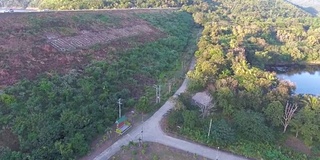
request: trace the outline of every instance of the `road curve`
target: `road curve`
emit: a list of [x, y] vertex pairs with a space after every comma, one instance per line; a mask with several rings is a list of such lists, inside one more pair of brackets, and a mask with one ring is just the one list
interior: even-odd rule
[[[160, 122], [162, 118], [168, 111], [174, 107], [175, 103], [169, 99], [157, 112], [155, 112], [153, 116], [140, 125], [133, 129], [112, 145], [104, 151], [101, 154], [94, 158], [94, 160], [106, 160], [113, 156], [117, 152], [121, 149], [121, 145], [122, 146], [128, 145], [130, 141], [138, 142], [140, 140], [154, 142], [162, 144], [179, 149], [205, 157], [210, 159], [219, 160], [217, 159], [224, 160], [245, 160], [246, 158], [229, 153], [214, 149], [201, 145], [194, 143], [171, 137], [165, 134], [162, 130], [160, 126]], [[187, 89], [188, 79], [186, 78], [181, 86], [175, 93], [173, 97], [177, 97], [181, 93], [182, 93]], [[190, 70], [194, 69], [195, 61], [193, 60], [190, 66]]]

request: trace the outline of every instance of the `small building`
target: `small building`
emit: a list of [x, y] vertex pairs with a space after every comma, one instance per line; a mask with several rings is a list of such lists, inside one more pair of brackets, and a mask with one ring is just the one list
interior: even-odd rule
[[192, 102], [199, 107], [201, 112], [202, 112], [203, 117], [208, 116], [206, 115], [210, 114], [210, 110], [215, 106], [212, 103], [212, 96], [208, 93], [204, 91], [205, 92], [199, 92], [195, 94], [192, 98]]
[[131, 126], [131, 124], [128, 120], [126, 116], [123, 116], [119, 118], [116, 122], [117, 126], [116, 131], [119, 135], [121, 135], [128, 130]]

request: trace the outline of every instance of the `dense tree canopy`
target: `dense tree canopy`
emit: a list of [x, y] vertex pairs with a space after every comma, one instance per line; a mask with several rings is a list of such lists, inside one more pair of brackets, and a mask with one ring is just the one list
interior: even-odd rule
[[[205, 1], [201, 4], [196, 4], [182, 7], [187, 11], [193, 13], [194, 21], [204, 27], [201, 38], [198, 43], [198, 50], [195, 54], [197, 62], [194, 70], [188, 73], [190, 80], [189, 90], [193, 92], [207, 90], [213, 97], [216, 109], [213, 116], [202, 119], [198, 123], [208, 127], [193, 126], [186, 121], [182, 122], [182, 129], [174, 129], [180, 133], [188, 136], [192, 139], [216, 146], [226, 144], [220, 137], [219, 133], [228, 130], [228, 126], [220, 119], [225, 119], [236, 132], [238, 141], [228, 144], [226, 148], [248, 156], [267, 159], [307, 159], [302, 155], [294, 155], [284, 150], [280, 151], [274, 142], [286, 136], [296, 136], [305, 142], [309, 147], [318, 152], [320, 127], [319, 122], [319, 97], [302, 95], [294, 95], [295, 86], [290, 82], [278, 80], [275, 73], [266, 71], [266, 65], [320, 63], [320, 40], [318, 35], [320, 30], [320, 19], [311, 15], [287, 2], [279, 0], [214, 0], [212, 1]], [[212, 127], [222, 128], [218, 131], [214, 130], [214, 137], [205, 137], [209, 126], [208, 120], [212, 118], [214, 122]], [[296, 105], [297, 108], [290, 119], [289, 113]], [[285, 125], [289, 125], [284, 135], [281, 133]], [[186, 106], [181, 112], [188, 110]], [[202, 115], [198, 111], [198, 116]]]

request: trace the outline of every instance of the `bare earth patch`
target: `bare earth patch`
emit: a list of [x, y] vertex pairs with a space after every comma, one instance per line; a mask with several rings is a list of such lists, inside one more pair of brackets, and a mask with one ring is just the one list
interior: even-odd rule
[[301, 152], [309, 155], [311, 154], [311, 152], [310, 148], [307, 147], [303, 142], [304, 141], [302, 141], [297, 138], [293, 136], [291, 136], [285, 141], [284, 145], [288, 147]]
[[190, 160], [206, 160], [208, 159], [194, 154], [177, 149], [166, 146], [161, 144], [149, 142], [145, 142], [142, 144], [129, 144], [128, 146], [124, 146], [121, 151], [119, 151], [116, 155], [111, 158], [111, 160], [134, 160], [132, 159], [139, 160]]
[[[89, 63], [93, 60], [103, 60], [111, 62], [117, 58], [116, 52], [121, 52], [145, 43], [151, 42], [166, 36], [165, 34], [142, 19], [137, 16], [138, 13], [150, 13], [154, 12], [164, 14], [172, 11], [168, 10], [164, 11], [160, 10], [111, 10], [113, 11], [81, 12], [57, 12], [41, 13], [19, 14], [0, 14], [0, 89], [6, 86], [14, 84], [23, 78], [33, 79], [40, 74], [46, 73], [48, 74], [55, 73], [64, 74], [68, 72], [72, 69], [80, 69]], [[90, 20], [100, 18], [103, 20], [91, 22]]]
[[55, 38], [54, 39], [50, 38], [48, 42], [56, 49], [59, 51], [64, 52], [69, 51], [73, 51], [77, 49], [81, 49], [86, 48], [92, 46], [96, 44], [105, 44], [111, 41], [114, 41], [119, 39], [128, 37], [141, 35], [150, 33], [151, 34], [155, 31], [146, 24], [142, 24], [140, 25], [136, 25], [136, 26], [113, 29], [109, 29], [101, 32], [86, 32], [80, 35], [75, 36], [71, 37]]
[[3, 146], [5, 146], [11, 149], [11, 150], [18, 151], [19, 149], [19, 142], [18, 137], [13, 134], [10, 129], [6, 128], [5, 128], [1, 130], [0, 131], [0, 147]]

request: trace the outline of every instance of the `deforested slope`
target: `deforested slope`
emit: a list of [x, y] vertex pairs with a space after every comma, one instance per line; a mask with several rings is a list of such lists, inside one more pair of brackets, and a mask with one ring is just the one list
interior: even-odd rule
[[[165, 34], [146, 21], [137, 16], [138, 13], [147, 12], [157, 12], [160, 14], [165, 11], [154, 11], [138, 10], [132, 11], [127, 11], [89, 12], [58, 12], [42, 13], [20, 14], [1, 14], [0, 17], [0, 58], [0, 86], [11, 85], [24, 78], [32, 79], [40, 73], [47, 73], [51, 72], [66, 73], [71, 69], [87, 64], [93, 60], [103, 59], [109, 56], [111, 52], [121, 49], [124, 50], [135, 47], [135, 46], [153, 41], [165, 36]], [[167, 11], [169, 13], [173, 11]], [[113, 58], [109, 57], [109, 60]]]

